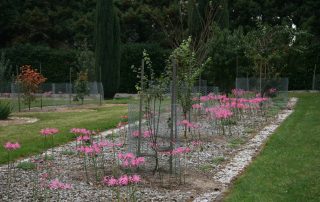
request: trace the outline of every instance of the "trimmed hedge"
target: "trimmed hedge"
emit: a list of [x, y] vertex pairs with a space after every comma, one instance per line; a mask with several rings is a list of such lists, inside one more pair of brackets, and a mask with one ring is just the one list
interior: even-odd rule
[[[0, 50], [6, 52], [6, 56], [11, 62], [13, 66], [12, 70], [15, 75], [18, 68], [25, 64], [31, 65], [35, 68], [40, 68], [40, 62], [41, 64], [41, 71], [44, 76], [48, 78], [47, 82], [69, 82], [69, 67], [76, 68], [76, 50], [68, 49], [53, 49], [45, 46], [25, 44], [26, 45], [20, 45]], [[135, 91], [135, 85], [137, 82], [136, 74], [132, 71], [131, 67], [132, 65], [139, 66], [141, 65], [142, 53], [145, 48], [151, 57], [151, 58], [155, 72], [158, 76], [165, 69], [165, 61], [171, 50], [163, 49], [159, 44], [137, 43], [132, 43], [130, 44], [126, 44], [121, 47], [121, 68], [119, 92], [134, 93]], [[76, 75], [73, 71], [73, 80], [76, 80]]]
[[[11, 62], [13, 66], [12, 72], [16, 73], [17, 69], [23, 65], [31, 65], [35, 68], [39, 69], [41, 64], [41, 73], [47, 78], [48, 78], [47, 82], [65, 82], [69, 81], [69, 75], [70, 67], [75, 67], [76, 55], [76, 51], [68, 49], [54, 49], [44, 46], [36, 45], [38, 46], [27, 44], [19, 45], [9, 48], [1, 50], [6, 52], [6, 56]], [[73, 76], [76, 77], [76, 75]]]

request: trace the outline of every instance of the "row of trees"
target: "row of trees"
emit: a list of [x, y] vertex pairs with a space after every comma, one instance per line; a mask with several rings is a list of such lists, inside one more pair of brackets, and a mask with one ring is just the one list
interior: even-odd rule
[[[309, 87], [302, 82], [308, 81], [315, 64], [318, 62], [318, 54], [320, 47], [320, 40], [319, 23], [316, 19], [320, 17], [317, 11], [320, 7], [319, 1], [309, 0], [301, 2], [289, 1], [223, 0], [187, 0], [174, 1], [160, 0], [156, 1], [138, 0], [134, 1], [118, 0], [103, 2], [98, 0], [64, 1], [55, 1], [16, 0], [14, 1], [0, 1], [0, 25], [2, 29], [0, 33], [0, 47], [5, 48], [27, 43], [59, 49], [75, 50], [75, 44], [87, 40], [88, 54], [95, 65], [90, 64], [89, 77], [100, 80], [100, 76], [105, 85], [114, 87], [111, 91], [104, 93], [108, 96], [112, 95], [119, 85], [119, 71], [123, 74], [120, 78], [130, 78], [132, 73], [127, 70], [125, 66], [137, 65], [141, 62], [126, 55], [132, 53], [128, 50], [135, 50], [142, 45], [149, 48], [149, 44], [156, 44], [160, 48], [157, 52], [156, 58], [163, 57], [163, 53], [176, 47], [191, 35], [193, 40], [192, 47], [196, 51], [197, 60], [203, 61], [209, 54], [213, 62], [205, 68], [209, 73], [206, 79], [212, 84], [220, 86], [229, 90], [236, 76], [253, 75], [260, 65], [265, 75], [271, 74], [275, 69], [280, 76], [289, 76], [294, 80], [292, 88], [305, 88]], [[120, 84], [120, 89], [126, 91], [133, 89], [134, 81], [130, 84]], [[296, 30], [304, 30], [310, 34], [307, 38], [302, 39]], [[293, 51], [292, 40], [293, 35], [295, 44], [304, 42], [304, 48], [300, 47]], [[165, 58], [160, 62], [155, 72], [162, 72]], [[125, 49], [121, 52], [123, 60], [120, 60], [120, 41]], [[73, 61], [68, 58], [65, 62], [72, 65]], [[259, 43], [264, 43], [263, 47], [254, 46]], [[266, 37], [264, 41], [252, 40]], [[93, 52], [96, 52], [96, 58], [92, 60]], [[276, 44], [278, 47], [271, 47], [269, 43]], [[281, 43], [285, 44], [286, 48], [278, 46]], [[51, 71], [51, 69], [44, 67], [44, 71]], [[108, 36], [103, 43], [103, 35]], [[269, 53], [261, 55], [261, 50]], [[118, 70], [121, 65], [125, 70]], [[28, 58], [32, 60], [36, 55]], [[62, 77], [56, 76], [53, 80]], [[299, 81], [301, 75], [305, 76]], [[286, 32], [281, 34], [281, 29]], [[47, 75], [55, 75], [54, 72]], [[287, 38], [283, 39], [286, 34]], [[18, 55], [23, 53], [10, 55]]]
[[[167, 25], [179, 21], [180, 17], [179, 10], [183, 11], [183, 18], [189, 16], [195, 19], [199, 18], [199, 15], [203, 17], [208, 4], [218, 5], [217, 19], [223, 27], [232, 30], [242, 26], [246, 32], [256, 28], [256, 19], [259, 18], [265, 23], [272, 25], [281, 24], [284, 18], [290, 17], [297, 28], [303, 29], [313, 34], [318, 41], [320, 34], [319, 28], [319, 1], [315, 0], [297, 1], [268, 1], [246, 0], [206, 0], [176, 1], [160, 0], [156, 1], [142, 0], [129, 1], [127, 0], [113, 0], [120, 17], [121, 37], [121, 41], [125, 43], [155, 42], [159, 42], [164, 46], [168, 44], [165, 34], [159, 25], [159, 22]], [[97, 0], [71, 0], [67, 1], [51, 0], [35, 1], [37, 0], [13, 0], [13, 1], [0, 1], [0, 24], [1, 28], [0, 37], [0, 47], [6, 47], [21, 43], [39, 43], [59, 48], [66, 47], [73, 47], [74, 43], [87, 39], [93, 51], [94, 39], [94, 31]], [[192, 2], [196, 2], [198, 9], [187, 14], [188, 10], [193, 7]], [[170, 16], [170, 21], [167, 20], [166, 16]], [[198, 31], [195, 26], [193, 30]]]

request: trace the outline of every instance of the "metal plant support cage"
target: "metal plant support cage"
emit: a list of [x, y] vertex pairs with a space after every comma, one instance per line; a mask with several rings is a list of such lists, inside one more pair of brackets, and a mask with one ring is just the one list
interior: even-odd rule
[[[74, 106], [82, 104], [81, 101], [77, 100], [76, 97], [77, 92], [76, 91], [73, 83], [45, 83], [40, 86], [38, 93], [34, 94], [36, 100], [31, 103], [31, 107], [35, 107], [39, 108], [51, 106]], [[1, 84], [0, 89], [0, 100], [5, 100], [10, 101], [12, 105], [13, 111], [20, 111], [26, 109], [28, 106], [24, 103], [23, 98], [23, 92], [20, 85], [16, 83], [9, 82]], [[84, 95], [83, 104], [101, 104], [103, 99], [103, 87], [102, 83], [96, 82], [88, 82], [88, 88], [89, 90], [88, 95]]]
[[[285, 77], [286, 78], [270, 78], [272, 79], [264, 78], [254, 78], [244, 77], [242, 78], [236, 78], [236, 85], [235, 85], [237, 89], [242, 89], [247, 91], [251, 91], [258, 94], [259, 92], [262, 96], [267, 97], [271, 97], [273, 101], [274, 104], [279, 106], [281, 107], [285, 107], [288, 101], [288, 93], [289, 79]], [[276, 93], [272, 94], [269, 93], [271, 88], [272, 89], [276, 89]]]
[[[177, 99], [177, 95], [179, 92], [183, 93], [185, 89], [175, 84], [173, 81], [170, 85], [162, 89], [162, 98], [161, 102], [156, 99], [147, 102], [148, 96], [154, 96], [153, 93], [158, 91], [154, 90], [152, 86], [142, 92], [139, 96], [139, 100], [142, 99], [144, 100], [140, 103], [136, 101], [128, 104], [128, 133], [126, 142], [128, 146], [128, 151], [137, 155], [145, 157], [147, 164], [140, 169], [154, 171], [156, 167], [155, 161], [158, 161], [157, 171], [160, 173], [170, 173], [176, 175], [181, 172], [181, 166], [180, 157], [168, 154], [169, 152], [182, 146], [184, 127], [177, 124], [184, 119], [182, 108], [179, 104]], [[219, 88], [212, 86], [207, 86], [205, 81], [201, 81], [191, 89], [191, 97], [198, 97], [206, 95], [210, 93], [218, 94]], [[147, 131], [152, 131], [153, 134], [157, 136], [156, 143], [153, 138], [148, 138], [143, 134]], [[141, 133], [139, 133], [139, 121], [141, 121]], [[153, 85], [155, 89], [157, 89], [158, 85]], [[157, 148], [152, 148], [153, 145]], [[171, 160], [172, 165], [169, 164]]]

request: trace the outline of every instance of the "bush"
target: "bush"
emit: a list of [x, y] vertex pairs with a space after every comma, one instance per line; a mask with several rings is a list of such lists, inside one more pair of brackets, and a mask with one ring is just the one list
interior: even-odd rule
[[8, 118], [12, 111], [12, 108], [10, 103], [8, 102], [0, 101], [0, 120], [4, 120]]

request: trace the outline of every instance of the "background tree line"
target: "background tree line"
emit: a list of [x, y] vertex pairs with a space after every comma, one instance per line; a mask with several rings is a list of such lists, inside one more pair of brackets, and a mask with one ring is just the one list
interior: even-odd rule
[[[192, 0], [188, 1], [168, 0], [151, 1], [147, 0], [114, 0], [114, 11], [119, 19], [121, 32], [115, 33], [121, 41], [120, 77], [119, 90], [123, 92], [133, 92], [136, 78], [131, 69], [131, 65], [139, 66], [141, 62], [142, 51], [146, 49], [150, 55], [156, 74], [164, 70], [166, 60], [174, 45], [174, 40], [190, 35], [194, 38], [198, 37], [200, 26], [206, 16], [206, 12], [210, 5], [215, 5], [214, 18], [216, 22], [211, 40], [207, 47], [212, 62], [207, 66], [202, 78], [207, 80], [209, 84], [218, 86], [227, 91], [234, 86], [234, 80], [236, 76], [256, 75], [254, 67], [263, 66], [270, 73], [275, 70], [278, 76], [289, 76], [291, 89], [310, 89], [313, 69], [319, 61], [320, 39], [320, 26], [319, 17], [320, 2], [315, 0], [297, 1], [280, 1], [270, 0], [266, 1], [250, 0]], [[32, 0], [1, 0], [0, 5], [0, 48], [13, 65], [42, 63], [42, 70], [50, 82], [59, 82], [68, 81], [69, 67], [78, 68], [78, 62], [79, 52], [84, 50], [77, 45], [86, 40], [90, 54], [95, 51], [95, 32], [97, 4], [97, 0], [71, 0], [67, 1], [49, 0], [40, 1]], [[274, 47], [270, 46], [270, 41], [260, 41], [271, 36]], [[294, 43], [290, 43], [285, 39], [292, 39]], [[263, 42], [266, 46], [257, 46]], [[281, 46], [288, 43], [290, 46]], [[270, 34], [276, 32], [276, 36]], [[291, 28], [294, 23], [295, 29]], [[12, 72], [7, 72], [8, 76]], [[179, 22], [180, 27], [176, 26]]]

